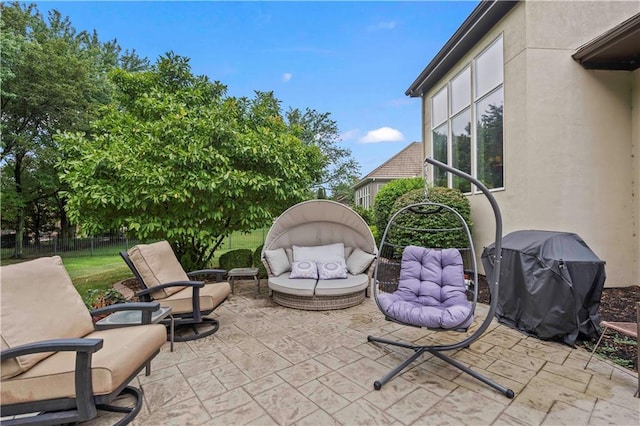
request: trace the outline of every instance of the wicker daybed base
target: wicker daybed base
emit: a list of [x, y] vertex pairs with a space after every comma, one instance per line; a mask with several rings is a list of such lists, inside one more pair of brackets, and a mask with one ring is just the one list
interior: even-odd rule
[[275, 291], [272, 291], [273, 301], [279, 305], [291, 308], [305, 310], [313, 310], [317, 311], [343, 309], [358, 305], [364, 301], [366, 290], [362, 290], [358, 292], [345, 295], [325, 296], [298, 296]]

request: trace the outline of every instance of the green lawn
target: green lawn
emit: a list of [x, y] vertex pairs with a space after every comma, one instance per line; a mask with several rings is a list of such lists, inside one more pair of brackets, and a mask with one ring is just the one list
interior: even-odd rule
[[[126, 247], [97, 248], [92, 251], [86, 250], [60, 253], [63, 263], [79, 293], [85, 298], [90, 289], [105, 290], [109, 288], [114, 284], [133, 275], [118, 253]], [[231, 250], [242, 249], [255, 250], [263, 241], [268, 229], [260, 229], [247, 234], [239, 233], [232, 234], [217, 251], [210, 267], [219, 267], [219, 256]], [[7, 265], [18, 261], [8, 258], [2, 258], [2, 264]]]

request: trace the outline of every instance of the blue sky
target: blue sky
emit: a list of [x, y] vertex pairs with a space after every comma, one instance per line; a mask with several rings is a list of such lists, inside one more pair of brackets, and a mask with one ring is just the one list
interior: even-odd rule
[[46, 2], [36, 2], [42, 14], [53, 7], [69, 18], [77, 30], [96, 30], [101, 41], [116, 39], [123, 49], [133, 49], [153, 62], [165, 52], [171, 51], [190, 58], [193, 73], [206, 75], [226, 85], [230, 96], [253, 96], [254, 91], [273, 91], [285, 111], [290, 107], [303, 110], [308, 107], [323, 113], [328, 111], [340, 130], [342, 146], [349, 148], [360, 165], [362, 177], [414, 141], [421, 141], [421, 111], [419, 99], [405, 96], [405, 91], [479, 2], [465, 1], [283, 2], [222, 2], [216, 1], [170, 2], [161, 1], [139, 2]]

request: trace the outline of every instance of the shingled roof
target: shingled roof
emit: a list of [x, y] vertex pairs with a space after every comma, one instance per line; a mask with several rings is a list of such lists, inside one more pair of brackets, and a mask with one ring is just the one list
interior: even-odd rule
[[376, 168], [359, 181], [353, 188], [357, 188], [369, 181], [377, 179], [384, 179], [388, 180], [393, 179], [421, 176], [423, 171], [423, 151], [421, 142], [413, 142], [388, 160]]

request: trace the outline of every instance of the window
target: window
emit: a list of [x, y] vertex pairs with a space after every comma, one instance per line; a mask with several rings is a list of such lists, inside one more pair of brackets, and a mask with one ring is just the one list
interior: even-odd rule
[[[482, 52], [463, 70], [453, 78], [431, 98], [431, 116], [432, 154], [434, 159], [446, 163], [475, 177], [490, 188], [504, 188], [503, 171], [503, 105], [504, 101], [503, 86], [503, 45], [501, 36]], [[457, 188], [464, 192], [471, 192], [472, 188], [469, 182], [433, 167], [433, 185]]]
[[370, 190], [369, 185], [367, 185], [357, 190], [355, 195], [356, 206], [361, 206], [367, 209], [370, 208], [370, 199], [369, 201]]

